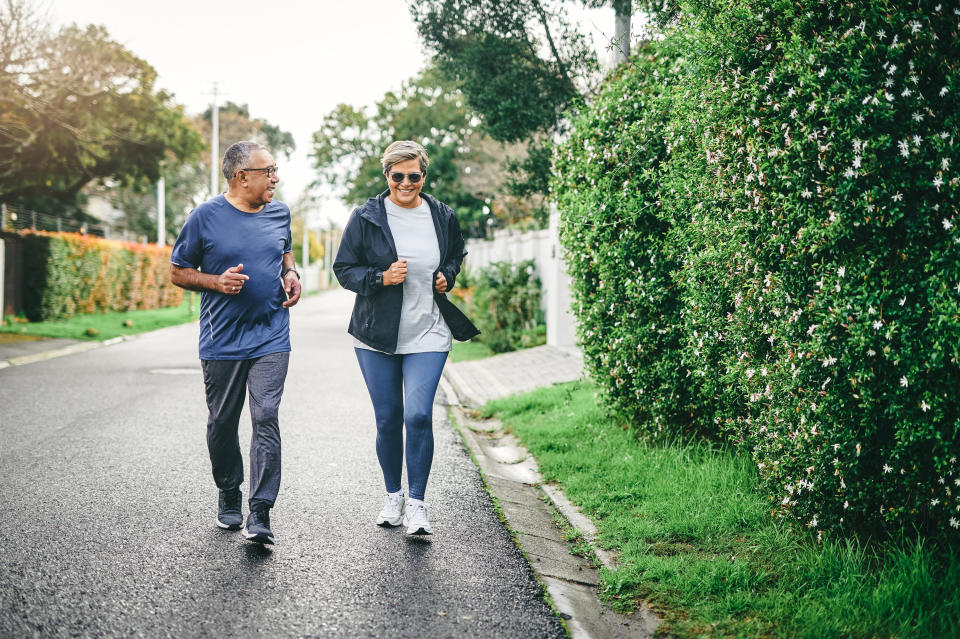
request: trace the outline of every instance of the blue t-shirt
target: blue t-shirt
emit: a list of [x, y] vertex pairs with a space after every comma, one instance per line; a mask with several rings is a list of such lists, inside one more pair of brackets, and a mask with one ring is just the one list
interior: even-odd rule
[[281, 276], [283, 254], [291, 251], [290, 210], [282, 202], [270, 202], [256, 214], [239, 211], [220, 195], [200, 205], [190, 213], [172, 250], [171, 262], [179, 267], [194, 268], [206, 273], [219, 275], [231, 267], [243, 264], [242, 274], [249, 276], [238, 295], [230, 295], [204, 290], [201, 296], [199, 355], [202, 360], [242, 360], [290, 350], [289, 331], [289, 310], [281, 306], [286, 299]]

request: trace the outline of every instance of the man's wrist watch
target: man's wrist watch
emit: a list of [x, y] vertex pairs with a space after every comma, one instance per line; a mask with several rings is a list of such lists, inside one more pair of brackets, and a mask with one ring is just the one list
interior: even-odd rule
[[383, 286], [383, 272], [381, 271], [376, 271], [375, 276], [375, 281], [377, 286]]
[[292, 272], [296, 275], [298, 280], [301, 280], [300, 275], [298, 271], [294, 268], [293, 267], [283, 270], [281, 274], [281, 278], [285, 278], [285, 277], [288, 273]]

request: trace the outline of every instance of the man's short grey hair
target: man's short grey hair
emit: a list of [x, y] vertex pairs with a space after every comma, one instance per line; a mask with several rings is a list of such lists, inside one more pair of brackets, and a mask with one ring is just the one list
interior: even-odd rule
[[238, 171], [242, 169], [249, 168], [249, 163], [252, 152], [258, 150], [267, 150], [265, 147], [258, 143], [251, 141], [239, 141], [228, 147], [224, 154], [222, 162], [222, 172], [225, 178], [229, 181], [234, 179]]
[[385, 173], [389, 171], [392, 166], [397, 163], [413, 159], [418, 159], [421, 172], [426, 173], [429, 162], [429, 159], [425, 150], [421, 145], [416, 142], [408, 140], [392, 142], [385, 150], [381, 159], [381, 163]]

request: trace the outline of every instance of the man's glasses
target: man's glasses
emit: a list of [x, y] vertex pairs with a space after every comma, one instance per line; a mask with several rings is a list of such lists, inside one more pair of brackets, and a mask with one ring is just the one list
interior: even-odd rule
[[398, 172], [394, 172], [389, 174], [392, 181], [396, 183], [402, 183], [405, 177], [409, 180], [410, 183], [415, 184], [419, 182], [422, 178], [423, 174], [416, 172], [406, 174]]
[[240, 170], [247, 171], [264, 171], [269, 179], [272, 175], [278, 174], [278, 168], [277, 164], [272, 166], [265, 167], [259, 168], [245, 168]]

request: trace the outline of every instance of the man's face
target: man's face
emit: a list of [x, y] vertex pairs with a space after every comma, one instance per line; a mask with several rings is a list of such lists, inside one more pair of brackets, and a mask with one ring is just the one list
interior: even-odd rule
[[[246, 170], [242, 172], [245, 176], [247, 192], [252, 203], [266, 204], [272, 201], [276, 186], [280, 180], [275, 171], [268, 176], [267, 171], [259, 170]], [[253, 150], [251, 154], [247, 169], [263, 169], [276, 166], [270, 153], [264, 150]]]
[[[390, 199], [399, 206], [406, 208], [411, 208], [417, 205], [420, 191], [425, 180], [425, 173], [421, 171], [419, 162], [416, 158], [392, 164], [386, 174], [387, 185], [390, 190]], [[420, 175], [420, 179], [414, 183], [408, 178], [411, 173]], [[401, 182], [396, 182], [392, 177], [398, 174], [402, 174]]]

